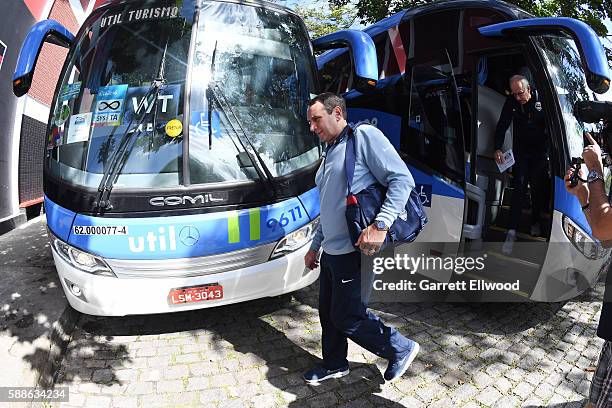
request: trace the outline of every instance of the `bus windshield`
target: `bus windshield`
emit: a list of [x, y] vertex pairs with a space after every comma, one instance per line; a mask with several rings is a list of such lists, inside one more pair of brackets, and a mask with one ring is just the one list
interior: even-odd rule
[[584, 145], [583, 132], [591, 130], [591, 125], [579, 122], [573, 113], [575, 102], [580, 101], [593, 100], [593, 93], [588, 87], [585, 74], [581, 64], [580, 55], [573, 39], [549, 35], [536, 37], [535, 40], [544, 57], [545, 65], [556, 91], [563, 116], [563, 120], [567, 141], [569, 157], [581, 157]]
[[297, 18], [275, 10], [232, 3], [204, 2], [200, 13], [196, 40], [191, 99], [190, 148], [190, 170], [192, 183], [219, 182], [255, 178], [253, 164], [244, 153], [245, 145], [252, 144], [273, 176], [283, 175], [315, 162], [319, 156], [318, 140], [309, 130], [306, 119], [307, 101], [315, 91], [313, 59], [306, 32]]
[[[115, 188], [164, 188], [192, 184], [257, 179], [252, 155], [246, 152], [250, 145], [273, 176], [283, 175], [315, 162], [319, 158], [318, 142], [306, 125], [306, 103], [315, 88], [312, 57], [307, 35], [296, 17], [261, 7], [203, 1], [196, 17], [193, 6], [177, 6], [164, 0], [151, 0], [143, 2], [125, 3], [98, 11], [83, 29], [64, 71], [54, 104], [47, 149], [47, 170], [51, 175], [80, 186], [98, 188], [105, 173], [116, 166]], [[210, 103], [212, 85], [222, 103]], [[189, 130], [189, 149], [185, 148], [183, 135]], [[185, 159], [188, 163], [189, 174], [183, 174]]]

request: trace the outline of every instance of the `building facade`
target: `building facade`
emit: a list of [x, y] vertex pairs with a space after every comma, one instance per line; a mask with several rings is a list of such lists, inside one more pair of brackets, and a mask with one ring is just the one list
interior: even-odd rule
[[28, 217], [39, 213], [43, 199], [42, 169], [45, 146], [45, 135], [50, 107], [60, 71], [67, 54], [67, 49], [51, 44], [45, 44], [40, 54], [31, 89], [28, 94], [17, 99], [12, 92], [12, 79], [22, 43], [31, 27], [37, 22], [44, 19], [55, 19], [75, 34], [92, 9], [110, 0], [10, 0], [12, 6], [3, 8], [0, 17], [0, 123], [6, 131], [0, 133], [0, 142], [3, 147], [0, 151], [0, 234], [14, 228], [25, 221]]

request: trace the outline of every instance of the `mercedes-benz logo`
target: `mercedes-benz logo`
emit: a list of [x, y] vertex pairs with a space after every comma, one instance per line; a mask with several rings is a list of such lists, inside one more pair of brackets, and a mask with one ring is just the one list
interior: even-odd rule
[[192, 246], [196, 244], [200, 236], [199, 232], [197, 228], [193, 226], [185, 226], [180, 230], [179, 234], [179, 238], [182, 243], [187, 246]]

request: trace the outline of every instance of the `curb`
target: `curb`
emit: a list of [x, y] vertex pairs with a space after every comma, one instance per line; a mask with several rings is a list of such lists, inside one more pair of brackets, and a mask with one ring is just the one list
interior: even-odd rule
[[[69, 305], [67, 305], [60, 317], [53, 325], [49, 338], [50, 345], [48, 355], [36, 383], [36, 389], [53, 389], [61, 367], [61, 363], [66, 353], [68, 345], [70, 342], [76, 325], [82, 314], [74, 309]], [[25, 406], [29, 408], [48, 407], [50, 402], [31, 401]]]

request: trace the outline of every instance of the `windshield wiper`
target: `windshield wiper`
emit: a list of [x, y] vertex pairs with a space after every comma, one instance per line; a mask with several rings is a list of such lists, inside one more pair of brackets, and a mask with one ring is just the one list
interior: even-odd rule
[[[212, 150], [213, 131], [212, 120], [213, 106], [216, 100], [215, 96], [210, 85], [206, 89], [205, 97], [206, 95], [208, 110], [208, 124], [209, 146], [209, 150]], [[228, 135], [237, 152], [245, 152], [251, 163], [262, 180], [266, 179], [265, 178], [262, 173], [257, 171], [258, 170], [252, 157], [249, 155], [247, 150], [242, 141], [238, 137], [238, 141], [241, 147], [240, 148], [230, 133]], [[215, 41], [215, 45], [212, 54], [210, 72], [211, 70], [211, 77], [214, 78], [216, 56], [218, 41]], [[242, 164], [242, 162], [238, 155], [238, 159]], [[212, 78], [209, 82], [212, 83]]]
[[[98, 188], [98, 195], [97, 199], [94, 203], [94, 209], [103, 209], [108, 210], [112, 209], [112, 205], [110, 201], [110, 194], [121, 170], [127, 161], [128, 153], [131, 150], [136, 137], [142, 133], [142, 126], [144, 121], [150, 112], [154, 110], [153, 121], [153, 132], [156, 131], [155, 126], [157, 110], [157, 101], [161, 87], [165, 84], [164, 67], [166, 58], [167, 46], [167, 42], [159, 65], [157, 74], [151, 85], [137, 107], [130, 121], [121, 137], [118, 147], [111, 158], [109, 165], [104, 172]], [[131, 127], [135, 119], [140, 115], [136, 128], [130, 133]], [[152, 94], [154, 98], [150, 105], [149, 99]], [[146, 109], [151, 106], [150, 110]], [[147, 102], [145, 108], [145, 101]]]
[[152, 124], [153, 133], [152, 131], [149, 138], [149, 153], [153, 148], [153, 137], [157, 131], [157, 108], [159, 101], [159, 93], [162, 87], [165, 83], [165, 67], [169, 37], [169, 35], [166, 39], [164, 50], [158, 71], [157, 79], [154, 82], [158, 80], [158, 85], [155, 92], [155, 96], [153, 100], [153, 104], [152, 109], [153, 113]]
[[[229, 125], [236, 134], [240, 144], [252, 163], [260, 179], [267, 181], [271, 186], [275, 194], [279, 193], [279, 187], [277, 181], [272, 174], [259, 153], [242, 125], [240, 120], [231, 105], [228, 101], [221, 87], [211, 78], [207, 91], [207, 97], [210, 103], [213, 99], [216, 105], [227, 119]], [[244, 137], [249, 147], [244, 144], [240, 135]], [[256, 160], [252, 157], [255, 156]]]
[[[206, 95], [208, 108], [208, 123], [209, 145], [209, 150], [213, 150], [212, 149], [213, 129], [212, 128], [212, 98], [208, 95], [210, 87], [208, 87], [206, 91]], [[211, 67], [210, 69], [211, 73], [210, 77], [212, 82], [214, 77], [216, 56], [218, 42], [215, 40], [215, 46], [213, 50], [212, 56]]]

